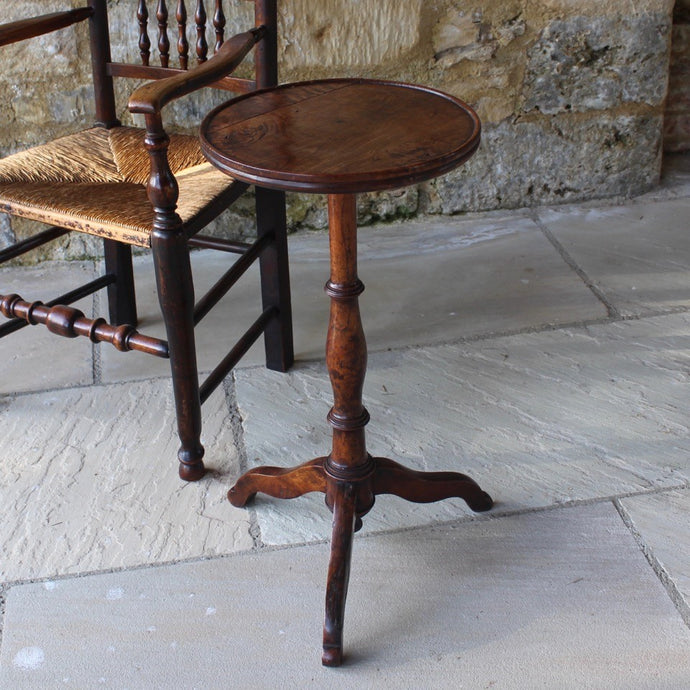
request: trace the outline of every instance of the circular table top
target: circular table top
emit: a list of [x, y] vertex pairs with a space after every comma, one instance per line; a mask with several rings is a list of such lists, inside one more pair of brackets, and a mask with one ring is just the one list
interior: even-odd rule
[[469, 158], [479, 146], [480, 122], [473, 110], [459, 99], [429, 88], [392, 82], [360, 79], [334, 79], [288, 84], [247, 94], [227, 102], [210, 112], [201, 125], [201, 147], [208, 161], [240, 181], [283, 190], [328, 193], [353, 193], [397, 188], [430, 179], [453, 169]]

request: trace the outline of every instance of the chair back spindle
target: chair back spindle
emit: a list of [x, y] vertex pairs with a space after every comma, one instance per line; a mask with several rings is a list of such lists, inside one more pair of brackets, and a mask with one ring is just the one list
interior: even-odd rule
[[206, 27], [207, 17], [204, 0], [197, 0], [195, 15], [195, 21], [197, 34], [196, 49], [197, 56], [199, 63], [205, 62], [208, 54], [208, 44], [206, 38]]
[[148, 10], [145, 0], [139, 0], [137, 11], [137, 18], [139, 26], [139, 39], [138, 44], [143, 65], [148, 66], [150, 59], [150, 48], [151, 44], [149, 39], [147, 27], [148, 21]]
[[[160, 66], [164, 68], [170, 67], [169, 11], [165, 0], [157, 0], [155, 13], [158, 29], [157, 45], [160, 59]], [[196, 0], [194, 13], [195, 49], [198, 63], [203, 63], [208, 59], [209, 47], [207, 38], [208, 16], [204, 0]], [[175, 18], [177, 22], [177, 49], [180, 69], [187, 70], [189, 66], [188, 14], [185, 0], [177, 0], [175, 11]], [[139, 38], [138, 42], [142, 65], [151, 66], [151, 41], [148, 30], [149, 12], [146, 0], [138, 0], [137, 19], [139, 27]], [[220, 49], [225, 39], [226, 20], [222, 0], [214, 0], [214, 6], [212, 23], [215, 36], [214, 53]]]
[[158, 0], [156, 15], [158, 23], [158, 45], [161, 67], [169, 67], [169, 59], [170, 43], [168, 35], [168, 12], [165, 0]]
[[215, 9], [213, 21], [214, 28], [216, 39], [214, 50], [216, 53], [221, 47], [224, 40], [224, 32], [226, 23], [226, 19], [223, 11], [222, 0], [215, 0]]
[[187, 12], [184, 0], [179, 0], [177, 4], [176, 14], [176, 18], [178, 26], [178, 39], [177, 44], [180, 67], [182, 69], [188, 69], [189, 44], [186, 33], [187, 21]]
[[[223, 0], [213, 0], [212, 4], [203, 0], [194, 0], [193, 4], [184, 0], [169, 1], [165, 0], [132, 0], [136, 11], [136, 21], [138, 25], [138, 60], [115, 62], [108, 57], [104, 66], [105, 73], [111, 77], [119, 77], [155, 80], [171, 76], [206, 62], [212, 54], [216, 54], [228, 39], [225, 6]], [[277, 83], [276, 16], [276, 0], [251, 0], [254, 5], [254, 26], [263, 28], [262, 38], [255, 47], [254, 78], [229, 75], [212, 85], [217, 88], [240, 94]], [[107, 27], [106, 0], [88, 0], [89, 5], [95, 8], [94, 21], [101, 22]], [[158, 57], [152, 55], [157, 49]]]

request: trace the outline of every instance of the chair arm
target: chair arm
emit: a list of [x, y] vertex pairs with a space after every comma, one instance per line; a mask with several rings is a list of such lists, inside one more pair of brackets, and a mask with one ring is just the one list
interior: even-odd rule
[[9, 44], [55, 31], [79, 22], [92, 16], [93, 10], [90, 6], [66, 11], [53, 13], [0, 25], [0, 46]]
[[212, 58], [192, 69], [170, 77], [147, 83], [139, 87], [131, 94], [128, 105], [130, 112], [151, 115], [159, 113], [166, 104], [173, 100], [215, 83], [233, 71], [257, 42], [264, 36], [265, 30], [263, 26], [232, 37], [224, 42], [219, 50]]

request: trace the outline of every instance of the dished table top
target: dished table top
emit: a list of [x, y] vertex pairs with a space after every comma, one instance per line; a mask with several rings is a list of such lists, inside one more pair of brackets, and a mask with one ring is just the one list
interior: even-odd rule
[[392, 82], [360, 79], [333, 79], [288, 84], [247, 94], [222, 104], [206, 117], [201, 128], [201, 147], [207, 158], [220, 169], [241, 181], [281, 190], [323, 193], [353, 193], [397, 188], [427, 180], [452, 170], [470, 157], [479, 145], [481, 128], [478, 117], [470, 107], [456, 98], [429, 88]]

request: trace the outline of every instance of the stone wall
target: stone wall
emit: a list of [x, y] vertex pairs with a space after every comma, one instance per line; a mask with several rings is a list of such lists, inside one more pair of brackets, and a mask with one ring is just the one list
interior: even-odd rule
[[[360, 201], [361, 222], [425, 213], [453, 213], [639, 194], [657, 183], [661, 162], [663, 121], [672, 30], [673, 0], [636, 0], [632, 3], [603, 0], [284, 0], [280, 4], [282, 38], [280, 52], [282, 80], [354, 75], [387, 78], [424, 83], [464, 98], [478, 110], [484, 126], [482, 147], [468, 165], [436, 181], [405, 190], [367, 196]], [[85, 31], [80, 26], [3, 50], [3, 67], [0, 71], [0, 154], [87, 125], [92, 115]], [[132, 0], [111, 0], [110, 7], [114, 38], [114, 59], [136, 57], [136, 31], [129, 15], [136, 3]], [[294, 227], [325, 227], [324, 199], [290, 195], [290, 219]], [[168, 117], [175, 128], [195, 128], [199, 117], [224, 96], [209, 92], [198, 103], [188, 100], [172, 107]], [[38, 13], [81, 4], [78, 0], [3, 0], [0, 20], [14, 19], [32, 10]], [[251, 20], [251, 3], [229, 0], [227, 14], [237, 10], [240, 20], [227, 22], [231, 30]], [[231, 216], [234, 235], [249, 231], [250, 206]], [[126, 94], [131, 82], [120, 87], [121, 115], [127, 122]], [[63, 251], [70, 256], [92, 250], [79, 244]], [[6, 221], [0, 232], [11, 233]]]

